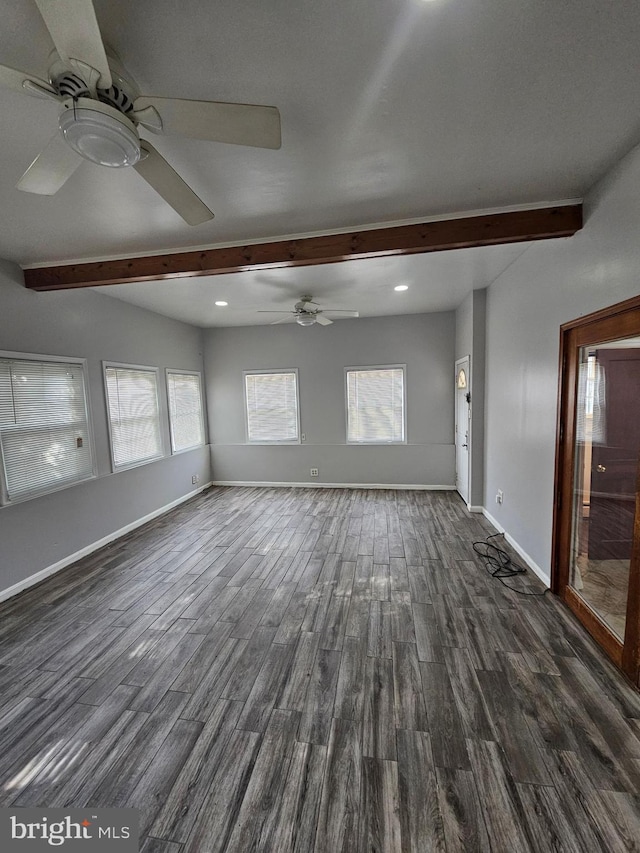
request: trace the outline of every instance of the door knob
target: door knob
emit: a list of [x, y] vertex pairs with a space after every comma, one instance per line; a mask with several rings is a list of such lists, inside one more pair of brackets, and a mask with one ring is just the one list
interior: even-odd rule
[[603, 464], [598, 464], [596, 468], [596, 470], [600, 473], [602, 473], [606, 471], [606, 466], [602, 465]]

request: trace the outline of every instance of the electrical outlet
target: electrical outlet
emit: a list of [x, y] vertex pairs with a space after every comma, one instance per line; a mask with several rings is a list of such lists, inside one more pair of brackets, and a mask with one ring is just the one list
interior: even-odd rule
[[302, 433], [301, 436], [301, 441], [305, 442], [304, 441], [306, 440], [306, 436], [305, 433]]
[[319, 473], [318, 468], [311, 468], [310, 471], [310, 476], [313, 477], [317, 477]]
[[502, 490], [498, 490], [495, 499], [497, 504], [502, 505], [503, 503], [503, 492]]
[[200, 480], [200, 479], [199, 475], [196, 474], [192, 476], [192, 484], [199, 484]]

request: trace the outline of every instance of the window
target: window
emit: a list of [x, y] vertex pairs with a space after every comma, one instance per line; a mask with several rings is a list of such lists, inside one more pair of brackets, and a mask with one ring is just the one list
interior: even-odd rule
[[299, 421], [297, 375], [297, 370], [273, 370], [262, 372], [244, 372], [247, 425], [248, 442], [299, 443]]
[[599, 363], [595, 354], [587, 354], [587, 360], [580, 363], [578, 369], [578, 388], [576, 412], [576, 440], [585, 443], [606, 444], [606, 379], [604, 366]]
[[105, 364], [104, 369], [112, 458], [114, 470], [129, 467], [161, 457], [163, 453], [160, 426], [156, 368], [138, 367], [114, 364]]
[[167, 370], [167, 387], [172, 451], [175, 453], [199, 446], [204, 445], [204, 430], [200, 374], [191, 372], [172, 370]]
[[91, 443], [85, 379], [85, 362], [76, 360], [7, 354], [0, 356], [0, 481], [0, 503], [6, 504], [13, 501], [37, 496], [95, 476]]
[[404, 389], [405, 367], [401, 365], [386, 367], [346, 368], [347, 399], [347, 442], [352, 443], [403, 443], [405, 439], [405, 406]]

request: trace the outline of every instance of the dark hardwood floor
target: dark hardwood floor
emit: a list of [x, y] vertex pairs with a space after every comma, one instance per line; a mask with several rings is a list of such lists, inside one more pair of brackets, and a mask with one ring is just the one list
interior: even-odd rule
[[[456, 493], [438, 492], [215, 488], [0, 606], [0, 801], [3, 806], [129, 806], [139, 809], [145, 853], [289, 853], [471, 851], [640, 851], [640, 697], [611, 666], [568, 611], [553, 597], [518, 596], [487, 575], [470, 544], [493, 532], [482, 518], [468, 513]], [[530, 575], [515, 580], [524, 591], [541, 591], [539, 581]]]

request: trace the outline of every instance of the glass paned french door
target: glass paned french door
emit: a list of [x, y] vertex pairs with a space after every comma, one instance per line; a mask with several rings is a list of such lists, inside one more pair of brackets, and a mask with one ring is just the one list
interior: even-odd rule
[[609, 655], [637, 683], [640, 658], [640, 398], [640, 307], [635, 300], [574, 322], [562, 328], [562, 368], [556, 475], [556, 504], [554, 534], [554, 591], [559, 593]]

